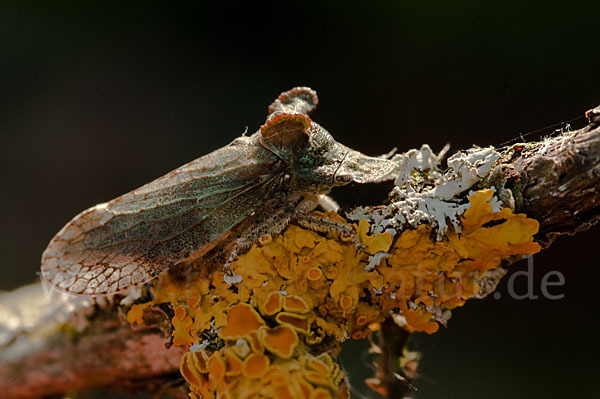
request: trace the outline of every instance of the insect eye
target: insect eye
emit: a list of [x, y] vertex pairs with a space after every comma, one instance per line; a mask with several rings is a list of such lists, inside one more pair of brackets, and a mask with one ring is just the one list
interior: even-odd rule
[[352, 181], [352, 177], [350, 175], [344, 174], [339, 174], [341, 175], [336, 175], [335, 178], [336, 183], [349, 183]]

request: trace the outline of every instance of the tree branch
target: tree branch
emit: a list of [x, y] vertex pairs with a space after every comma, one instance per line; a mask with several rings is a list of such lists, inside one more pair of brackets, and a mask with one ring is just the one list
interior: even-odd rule
[[164, 332], [157, 328], [133, 327], [126, 321], [115, 303], [109, 303], [98, 306], [91, 299], [52, 292], [46, 297], [42, 284], [35, 284], [0, 296], [0, 385], [4, 398], [28, 398], [44, 396], [96, 386], [107, 386], [133, 378], [140, 379], [176, 373], [185, 348], [173, 346], [166, 348]]
[[[516, 211], [525, 213], [540, 222], [540, 231], [536, 238], [544, 248], [549, 246], [557, 236], [566, 234], [571, 235], [588, 229], [599, 221], [600, 213], [600, 132], [600, 128], [594, 118], [591, 124], [580, 130], [530, 145], [514, 146], [508, 151], [514, 151], [505, 171], [508, 185], [523, 199], [517, 202]], [[589, 111], [590, 120], [593, 111]]]
[[[125, 385], [127, 380], [136, 379], [144, 386], [144, 380], [176, 373], [185, 348], [169, 345], [172, 331], [170, 310], [154, 307], [143, 314], [146, 327], [133, 327], [125, 319], [124, 312], [141, 295], [139, 291], [123, 296], [119, 295], [100, 301], [54, 293], [49, 299], [41, 285], [32, 285], [0, 296], [0, 387], [4, 398], [23, 398], [44, 396], [96, 386]], [[599, 221], [600, 213], [600, 142], [599, 109], [588, 112], [590, 123], [587, 127], [538, 142], [517, 144], [499, 150], [499, 159], [495, 160], [486, 173], [464, 187], [457, 183], [453, 198], [463, 198], [469, 189], [495, 187], [503, 204], [540, 221], [540, 230], [536, 239], [547, 248], [557, 236], [584, 231]], [[410, 384], [405, 380], [398, 386], [399, 365], [390, 366], [400, 355], [409, 333], [388, 334], [398, 327], [389, 319], [381, 324], [382, 338], [380, 344], [384, 357], [377, 378], [389, 393], [396, 392]], [[435, 188], [441, 199], [460, 177], [449, 176]], [[446, 220], [435, 220], [438, 214], [430, 214], [428, 220], [441, 226]]]

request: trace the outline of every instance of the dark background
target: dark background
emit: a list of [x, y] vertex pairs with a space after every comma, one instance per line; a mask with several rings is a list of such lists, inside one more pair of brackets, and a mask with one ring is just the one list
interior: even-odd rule
[[[366, 6], [363, 2], [337, 1], [321, 5], [297, 2], [286, 6], [250, 5], [219, 10], [214, 5], [160, 2], [46, 3], [2, 2], [0, 11], [0, 251], [2, 255], [0, 289], [11, 289], [36, 280], [40, 255], [50, 238], [78, 211], [117, 196], [231, 141], [248, 127], [251, 133], [264, 121], [267, 105], [282, 91], [299, 84], [317, 89], [322, 103], [314, 117], [341, 142], [369, 154], [381, 154], [396, 146], [402, 151], [428, 143], [437, 151], [448, 141], [455, 150], [475, 145], [496, 145], [525, 133], [578, 117], [600, 103], [598, 1], [570, 1], [556, 6], [547, 1], [487, 1], [382, 1]], [[535, 258], [534, 286], [538, 294], [543, 274], [552, 269], [565, 274], [566, 285], [553, 290], [566, 296], [561, 301], [508, 299], [506, 281], [500, 288], [503, 298], [474, 301], [455, 311], [448, 328], [433, 336], [416, 336], [413, 345], [424, 353], [416, 398], [547, 398], [588, 397], [597, 392], [598, 354], [597, 335], [598, 229], [563, 240]], [[359, 382], [366, 374], [366, 346], [352, 343], [343, 361], [354, 381], [356, 397], [372, 395]], [[338, 196], [346, 205], [374, 201], [369, 188], [355, 187]], [[530, 140], [551, 133], [553, 127], [531, 134]], [[518, 280], [517, 289], [524, 293], [527, 282]], [[578, 128], [584, 123], [580, 117], [571, 124]], [[527, 268], [522, 261], [511, 272]]]

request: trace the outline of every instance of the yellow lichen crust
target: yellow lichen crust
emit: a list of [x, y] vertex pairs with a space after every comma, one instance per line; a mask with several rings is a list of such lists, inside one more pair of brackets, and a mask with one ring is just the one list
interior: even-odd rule
[[[224, 271], [208, 272], [198, 264], [196, 276], [182, 278], [181, 272], [171, 271], [155, 284], [152, 304], [171, 303], [174, 344], [191, 346], [196, 351], [187, 353], [181, 364], [181, 372], [191, 386], [193, 398], [227, 397], [232, 399], [253, 397], [314, 398], [340, 398], [348, 395], [342, 372], [326, 353], [335, 354], [339, 343], [348, 338], [364, 338], [392, 311], [409, 331], [437, 332], [440, 313], [462, 305], [481, 290], [479, 283], [508, 256], [536, 253], [541, 248], [532, 240], [539, 227], [537, 222], [507, 208], [492, 212], [493, 190], [481, 190], [469, 196], [470, 206], [461, 218], [462, 232], [448, 231], [444, 239], [438, 242], [430, 225], [420, 225], [417, 229], [403, 231], [393, 242], [390, 233], [369, 235], [369, 225], [365, 220], [354, 226], [361, 249], [354, 242], [331, 232], [327, 237], [294, 225], [288, 226], [282, 234], [262, 237], [251, 249], [232, 264], [230, 271], [241, 277], [241, 282], [231, 285], [225, 282]], [[130, 322], [143, 323], [143, 312], [150, 304], [139, 304], [132, 307], [127, 317]], [[389, 253], [374, 267], [368, 267], [370, 254]], [[327, 216], [343, 221], [336, 213]]]
[[348, 388], [344, 379], [344, 374], [328, 354], [324, 353], [317, 355], [312, 354], [309, 346], [300, 341], [296, 330], [286, 325], [268, 327], [252, 308], [245, 304], [236, 304], [229, 310], [227, 326], [220, 330], [219, 336], [224, 339], [224, 347], [213, 352], [203, 349], [186, 353], [182, 359], [180, 368], [183, 375], [190, 385], [192, 398], [294, 398], [300, 399], [329, 398], [349, 398]]
[[415, 230], [404, 231], [394, 244], [387, 264], [378, 269], [384, 278], [387, 292], [392, 295], [378, 297], [382, 308], [399, 307], [410, 329], [432, 333], [438, 330], [438, 325], [434, 320], [433, 309], [452, 309], [463, 304], [480, 291], [479, 282], [488, 275], [489, 271], [498, 267], [501, 261], [509, 256], [531, 254], [539, 252], [541, 246], [533, 241], [533, 235], [538, 232], [539, 225], [536, 220], [527, 218], [525, 214], [515, 214], [508, 208], [504, 208], [499, 212], [493, 212], [490, 202], [493, 197], [493, 191], [488, 189], [473, 193], [469, 198], [470, 206], [461, 217], [462, 229], [460, 233], [449, 231], [445, 240], [433, 241], [430, 225], [421, 225]]
[[272, 359], [268, 356], [259, 352], [251, 352], [242, 356], [228, 347], [211, 353], [204, 350], [186, 353], [182, 359], [180, 368], [183, 376], [190, 385], [191, 392], [190, 397], [194, 399], [199, 398], [251, 398], [318, 399], [349, 398], [349, 390], [344, 380], [344, 376], [338, 365], [326, 354], [315, 356], [304, 351], [300, 352], [292, 359]]

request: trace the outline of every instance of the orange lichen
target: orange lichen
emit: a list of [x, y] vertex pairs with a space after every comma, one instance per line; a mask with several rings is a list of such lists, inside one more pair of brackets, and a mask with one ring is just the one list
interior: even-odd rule
[[265, 352], [264, 351], [264, 347], [259, 336], [259, 335], [258, 331], [253, 331], [248, 337], [250, 344], [250, 346], [254, 352], [259, 353]]
[[221, 352], [214, 352], [208, 360], [207, 365], [208, 372], [216, 379], [220, 379], [224, 377], [226, 372], [226, 365]]
[[307, 271], [307, 278], [311, 281], [315, 281], [320, 280], [323, 274], [320, 268], [319, 267], [315, 267], [310, 269]]
[[405, 302], [401, 302], [399, 307], [405, 319], [406, 324], [410, 330], [426, 332], [426, 333], [430, 334], [434, 333], [438, 331], [439, 327], [438, 323], [432, 320], [433, 316], [431, 313], [421, 309], [409, 309]]
[[357, 232], [358, 238], [361, 244], [365, 246], [364, 251], [368, 254], [372, 255], [378, 252], [387, 252], [392, 244], [392, 236], [388, 233], [380, 233], [372, 235], [368, 235], [370, 228], [369, 223], [365, 220], [360, 220], [358, 225]]
[[303, 374], [304, 378], [309, 382], [316, 386], [327, 387], [333, 387], [333, 382], [330, 377], [329, 373], [324, 375], [316, 371], [306, 370]]
[[306, 382], [302, 381], [301, 380], [298, 384], [298, 385], [300, 389], [301, 397], [303, 399], [310, 399], [311, 394], [313, 390], [312, 386]]
[[282, 325], [274, 328], [262, 327], [259, 331], [259, 336], [266, 349], [282, 358], [286, 359], [290, 358], [299, 342], [298, 336], [294, 329], [286, 325]]
[[283, 307], [283, 297], [280, 292], [275, 291], [269, 294], [264, 304], [258, 304], [263, 306], [261, 308], [261, 313], [265, 315], [273, 315], [280, 311]]
[[288, 295], [284, 299], [283, 307], [286, 311], [300, 313], [307, 313], [310, 309], [308, 305], [305, 300], [298, 296]]
[[181, 372], [183, 376], [190, 384], [194, 386], [198, 386], [202, 384], [204, 380], [203, 375], [209, 371], [206, 365], [207, 358], [206, 360], [205, 356], [205, 352], [187, 352], [182, 358], [180, 368]]
[[[432, 241], [431, 226], [422, 224], [415, 230], [404, 231], [396, 241], [391, 252], [392, 256], [388, 260], [388, 266], [379, 269], [385, 280], [387, 289], [393, 292], [397, 299], [380, 298], [382, 305], [389, 306], [390, 302], [402, 310], [408, 326], [417, 331], [434, 332], [438, 329], [433, 324], [433, 313], [429, 309], [433, 306], [450, 309], [460, 306], [480, 291], [479, 281], [487, 276], [488, 271], [497, 268], [502, 259], [515, 255], [531, 254], [540, 251], [540, 246], [532, 240], [539, 227], [538, 222], [521, 214], [513, 214], [509, 208], [504, 208], [499, 212], [493, 212], [490, 202], [493, 197], [493, 190], [481, 190], [469, 196], [470, 206], [461, 218], [462, 230], [460, 234], [450, 230], [446, 235], [448, 241]], [[409, 310], [405, 301], [411, 301], [418, 306]], [[489, 221], [497, 221], [493, 226], [485, 226]]]
[[352, 297], [344, 295], [342, 295], [340, 299], [339, 304], [341, 308], [342, 309], [346, 310], [350, 309], [353, 303]]
[[139, 304], [134, 304], [129, 311], [126, 317], [128, 322], [131, 324], [144, 324], [143, 318], [143, 314], [145, 309], [152, 305], [152, 301], [147, 303]]
[[310, 399], [331, 399], [331, 393], [327, 390], [322, 388], [318, 388], [314, 390], [310, 397]]
[[194, 340], [192, 335], [190, 331], [193, 325], [193, 319], [189, 316], [188, 316], [185, 308], [179, 306], [174, 309], [174, 317], [172, 318], [172, 322], [174, 329], [173, 343], [179, 346], [183, 346], [191, 344]]
[[179, 306], [174, 308], [174, 318], [178, 319], [179, 320], [183, 320], [185, 317], [187, 313], [186, 308]]
[[234, 352], [232, 348], [228, 348], [223, 351], [225, 359], [226, 367], [226, 371], [225, 376], [235, 376], [241, 373], [243, 365], [242, 360], [236, 355], [235, 350]]
[[243, 372], [246, 377], [254, 379], [260, 377], [264, 374], [268, 367], [270, 362], [268, 356], [261, 354], [252, 354], [243, 362]]
[[284, 371], [281, 367], [275, 366], [271, 366], [264, 374], [263, 382], [264, 381], [268, 383], [273, 383], [280, 386], [284, 385], [286, 382], [286, 375]]
[[[259, 397], [277, 399], [283, 398], [298, 399], [309, 399], [314, 397], [347, 399], [349, 396], [343, 373], [327, 354], [314, 356], [306, 352], [306, 346], [299, 351], [296, 357], [291, 359], [273, 358], [265, 354], [252, 353], [246, 357], [241, 366], [241, 373], [237, 370], [233, 372], [229, 370], [228, 352], [231, 350], [227, 347], [213, 353], [206, 362], [207, 355], [204, 350], [185, 354], [181, 363], [181, 372], [190, 385], [192, 398], [214, 397], [217, 391], [216, 397], [239, 398]], [[229, 355], [237, 359], [235, 354]], [[201, 358], [201, 362], [196, 361]]]
[[295, 245], [300, 249], [305, 248], [314, 248], [315, 244], [315, 238], [313, 234], [304, 234], [310, 232], [306, 231], [307, 232], [303, 233], [296, 234], [294, 241]]
[[299, 332], [305, 333], [309, 332], [310, 321], [306, 315], [301, 315], [289, 312], [280, 312], [276, 317], [276, 321], [281, 324], [290, 326]]
[[198, 305], [201, 299], [201, 296], [198, 294], [193, 294], [188, 297], [186, 302], [188, 307], [194, 308], [195, 307]]
[[[423, 224], [414, 229], [402, 231], [393, 242], [390, 233], [369, 234], [370, 226], [364, 219], [354, 226], [356, 237], [331, 233], [324, 235], [290, 224], [281, 234], [264, 237], [231, 265], [229, 271], [241, 277], [241, 282], [231, 285], [225, 282], [223, 270], [210, 271], [202, 265], [186, 268], [197, 274], [190, 278], [174, 268], [155, 284], [153, 302], [133, 305], [126, 317], [132, 323], [143, 324], [145, 310], [152, 304], [170, 303], [173, 309], [173, 344], [190, 346], [201, 342], [207, 336], [215, 337], [210, 349], [186, 354], [180, 368], [196, 397], [227, 397], [231, 399], [255, 397], [274, 398], [284, 397], [308, 399], [344, 397], [347, 393], [342, 373], [330, 357], [316, 354], [326, 351], [335, 354], [339, 349], [338, 343], [348, 338], [361, 339], [376, 331], [380, 323], [391, 314], [408, 330], [432, 333], [440, 329], [436, 318], [448, 309], [463, 305], [465, 301], [481, 292], [480, 282], [507, 257], [538, 252], [540, 247], [532, 241], [539, 223], [507, 208], [492, 212], [492, 190], [481, 190], [469, 196], [470, 206], [461, 217], [462, 231], [458, 233], [450, 229], [441, 241], [434, 240], [435, 232], [430, 225]], [[370, 264], [370, 256], [382, 252], [389, 254], [376, 265]], [[319, 214], [345, 223], [344, 219], [334, 213]]]
[[227, 325], [222, 328], [219, 333], [220, 336], [225, 339], [235, 339], [243, 337], [258, 329], [265, 324], [260, 316], [253, 307], [247, 304], [239, 304], [232, 307], [229, 310], [227, 314]]

